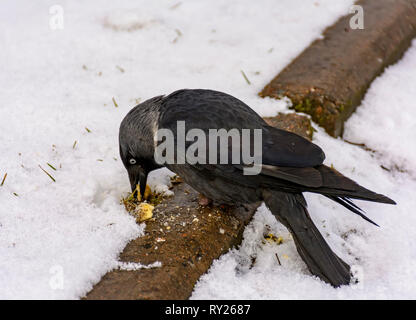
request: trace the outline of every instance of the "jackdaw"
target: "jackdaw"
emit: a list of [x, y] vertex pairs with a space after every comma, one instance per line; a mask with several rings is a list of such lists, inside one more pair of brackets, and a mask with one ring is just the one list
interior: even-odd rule
[[[350, 266], [333, 252], [314, 224], [307, 210], [307, 204], [302, 192], [319, 193], [347, 208], [354, 213], [374, 224], [351, 199], [357, 199], [392, 204], [396, 203], [387, 197], [373, 192], [359, 185], [334, 169], [322, 164], [326, 156], [319, 146], [296, 134], [269, 126], [259, 115], [243, 102], [232, 96], [218, 91], [198, 89], [182, 89], [165, 96], [157, 96], [137, 105], [126, 115], [121, 124], [119, 134], [120, 155], [129, 176], [132, 192], [139, 183], [140, 193], [144, 194], [148, 172], [164, 166], [177, 174], [188, 184], [204, 196], [218, 203], [237, 206], [263, 201], [277, 219], [291, 232], [298, 252], [306, 264], [311, 273], [335, 287], [348, 284], [351, 280]], [[177, 122], [185, 123], [186, 131], [197, 129], [209, 136], [210, 129], [224, 129], [228, 131], [235, 129], [242, 135], [244, 129], [261, 131], [261, 169], [259, 174], [245, 174], [244, 169], [251, 166], [241, 161], [236, 163], [229, 157], [226, 163], [211, 161], [180, 161], [177, 155], [181, 152], [177, 148], [189, 148], [196, 140], [180, 142]], [[156, 159], [156, 149], [163, 143], [155, 138], [157, 132], [162, 129], [168, 129], [173, 133], [176, 155], [172, 162], [162, 163]], [[218, 146], [205, 141], [206, 152], [214, 151], [218, 154]], [[253, 145], [254, 140], [251, 135], [248, 143], [250, 152], [254, 152]], [[247, 146], [247, 140], [244, 146], [240, 141], [241, 146], [240, 150]], [[233, 154], [228, 146], [229, 155]]]

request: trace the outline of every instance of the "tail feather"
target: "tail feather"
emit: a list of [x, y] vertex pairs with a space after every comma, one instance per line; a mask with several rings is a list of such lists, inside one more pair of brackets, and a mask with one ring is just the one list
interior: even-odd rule
[[321, 194], [334, 201], [340, 204], [354, 213], [358, 215], [367, 221], [377, 226], [377, 224], [366, 216], [364, 211], [352, 202], [351, 199], [356, 199], [389, 204], [397, 204], [393, 200], [381, 194], [376, 193], [361, 186], [352, 180], [346, 177], [333, 168], [328, 167], [324, 165], [321, 165], [314, 168], [320, 172], [322, 179], [322, 186], [315, 188], [309, 188], [303, 191], [307, 191]]
[[352, 191], [348, 190], [344, 190], [340, 188], [339, 189], [335, 188], [331, 189], [323, 187], [310, 190], [312, 189], [306, 190], [310, 192], [322, 194], [326, 196], [331, 196], [347, 198], [353, 199], [364, 200], [374, 202], [389, 204], [396, 204], [396, 202], [389, 198], [381, 194], [378, 194], [358, 185], [357, 190]]
[[263, 191], [263, 197], [266, 204], [273, 214], [282, 224], [286, 226], [291, 233], [295, 242], [298, 252], [306, 264], [311, 273], [317, 276], [335, 287], [343, 285], [349, 284], [351, 279], [350, 267], [333, 252], [312, 221], [306, 208], [306, 202], [301, 194], [292, 194], [268, 189]]
[[360, 216], [361, 217], [365, 220], [379, 227], [379, 225], [370, 219], [366, 216], [365, 217], [364, 211], [352, 202], [352, 201], [345, 197], [341, 197], [326, 195], [328, 198], [340, 204], [354, 213]]
[[332, 168], [328, 167], [324, 165], [321, 165], [314, 168], [321, 173], [321, 175], [323, 182], [321, 187], [315, 188], [308, 188], [306, 191], [323, 194], [327, 196], [333, 196], [337, 197], [357, 199], [390, 204], [397, 204], [393, 200], [381, 194], [376, 193], [363, 187], [352, 180], [346, 177], [339, 172]]

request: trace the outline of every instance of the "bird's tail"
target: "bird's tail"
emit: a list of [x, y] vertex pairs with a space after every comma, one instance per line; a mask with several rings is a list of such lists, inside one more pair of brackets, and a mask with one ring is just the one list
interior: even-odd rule
[[321, 174], [323, 181], [322, 186], [318, 188], [311, 188], [306, 191], [322, 194], [328, 198], [340, 204], [351, 211], [374, 225], [378, 226], [375, 222], [366, 217], [364, 211], [356, 205], [355, 205], [351, 199], [356, 199], [376, 202], [390, 204], [397, 204], [393, 200], [381, 194], [376, 193], [361, 186], [352, 180], [344, 176], [335, 169], [323, 165], [315, 167]]
[[292, 194], [268, 189], [263, 191], [263, 198], [267, 207], [271, 210], [272, 214], [291, 232], [298, 252], [306, 264], [311, 273], [328, 283], [336, 287], [349, 284], [351, 279], [350, 266], [341, 259], [333, 252], [320, 233], [312, 221], [306, 208], [306, 202], [302, 194]]

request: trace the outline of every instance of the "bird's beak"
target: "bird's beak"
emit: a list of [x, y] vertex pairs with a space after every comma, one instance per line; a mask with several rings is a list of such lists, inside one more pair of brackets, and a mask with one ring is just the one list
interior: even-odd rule
[[148, 173], [144, 170], [142, 169], [138, 169], [133, 172], [129, 172], [129, 178], [131, 186], [132, 192], [134, 192], [138, 184], [140, 184], [140, 191], [141, 197], [143, 197], [145, 192], [147, 180]]

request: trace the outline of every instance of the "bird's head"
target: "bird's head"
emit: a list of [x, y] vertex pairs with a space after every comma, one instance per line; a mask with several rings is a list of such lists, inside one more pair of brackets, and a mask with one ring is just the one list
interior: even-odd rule
[[129, 178], [132, 191], [133, 193], [139, 183], [140, 186], [140, 192], [143, 197], [145, 191], [147, 179], [149, 172], [161, 167], [154, 159], [154, 134], [157, 129], [157, 125], [159, 117], [159, 108], [162, 97], [155, 97], [144, 102], [133, 108], [126, 116], [121, 123], [119, 133], [119, 146], [121, 159], [128, 173]]

